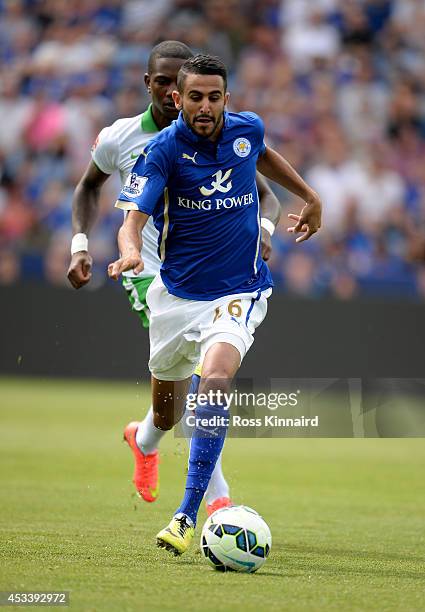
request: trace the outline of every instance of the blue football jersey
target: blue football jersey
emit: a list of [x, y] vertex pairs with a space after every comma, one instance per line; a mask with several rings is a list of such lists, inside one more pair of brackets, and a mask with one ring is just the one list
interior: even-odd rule
[[150, 141], [137, 161], [120, 194], [116, 206], [128, 210], [138, 210], [153, 216], [155, 226], [159, 232], [158, 253], [162, 262], [161, 271], [162, 280], [170, 293], [186, 299], [201, 300], [212, 300], [225, 295], [266, 289], [273, 285], [270, 272], [261, 255], [261, 233], [259, 200], [255, 179], [257, 158], [265, 151], [263, 122], [255, 113], [226, 113], [224, 117], [224, 125], [217, 142], [196, 135], [186, 124], [182, 115]]

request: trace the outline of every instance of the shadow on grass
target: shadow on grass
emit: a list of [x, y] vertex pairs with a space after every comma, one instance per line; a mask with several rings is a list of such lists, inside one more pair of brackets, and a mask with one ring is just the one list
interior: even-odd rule
[[191, 560], [189, 559], [175, 559], [179, 565], [185, 565], [193, 567], [196, 566], [205, 569], [210, 570], [212, 575], [216, 575], [218, 577], [240, 575], [255, 576], [257, 577], [262, 576], [269, 577], [271, 576], [279, 578], [284, 578], [288, 576], [288, 573], [283, 571], [277, 570], [265, 570], [261, 569], [257, 572], [252, 573], [231, 571], [223, 573], [224, 572], [215, 571], [213, 567], [206, 563], [201, 563], [196, 559]]

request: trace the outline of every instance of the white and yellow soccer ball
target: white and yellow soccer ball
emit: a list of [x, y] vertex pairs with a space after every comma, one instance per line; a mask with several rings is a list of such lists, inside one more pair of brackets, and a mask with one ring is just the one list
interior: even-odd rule
[[271, 550], [272, 540], [270, 529], [262, 517], [254, 510], [246, 506], [242, 505], [219, 509], [210, 516], [203, 526], [200, 545], [204, 556], [217, 571], [232, 571], [253, 573], [259, 569], [265, 562]]

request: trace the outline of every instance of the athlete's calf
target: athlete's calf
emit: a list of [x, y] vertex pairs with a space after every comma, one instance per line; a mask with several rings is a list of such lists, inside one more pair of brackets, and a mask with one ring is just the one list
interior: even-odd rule
[[153, 421], [156, 428], [163, 430], [171, 430], [181, 419], [185, 410], [185, 406], [191, 378], [180, 381], [170, 381], [160, 380], [152, 376], [152, 393]]

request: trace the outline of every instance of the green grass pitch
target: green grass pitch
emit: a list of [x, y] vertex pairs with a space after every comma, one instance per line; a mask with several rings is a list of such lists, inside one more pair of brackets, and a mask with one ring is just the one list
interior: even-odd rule
[[[220, 574], [207, 566], [198, 549], [199, 526], [191, 551], [177, 559], [155, 547], [155, 533], [167, 523], [183, 492], [187, 454], [185, 442], [168, 434], [162, 446], [161, 491], [158, 501], [149, 505], [136, 498], [131, 481], [132, 457], [121, 436], [125, 422], [141, 416], [149, 402], [148, 389], [137, 384], [124, 384], [0, 379], [1, 495], [0, 590], [70, 590], [71, 610], [93, 611], [182, 610], [267, 610], [310, 611], [347, 610], [424, 610], [425, 587], [425, 485], [425, 447], [423, 439], [328, 439], [228, 440], [223, 463], [235, 501], [255, 507], [269, 523], [273, 537], [272, 552], [264, 568], [254, 575]], [[202, 507], [200, 527], [206, 515]]]

